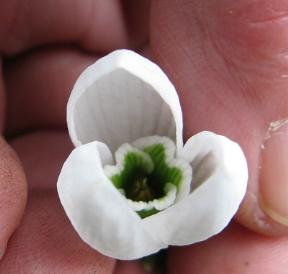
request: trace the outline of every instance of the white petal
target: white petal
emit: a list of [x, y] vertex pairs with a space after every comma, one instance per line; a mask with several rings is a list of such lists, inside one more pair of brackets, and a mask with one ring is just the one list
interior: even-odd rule
[[220, 232], [229, 222], [236, 212], [240, 203], [244, 196], [246, 190], [248, 174], [245, 157], [239, 145], [233, 142], [225, 137], [208, 132], [202, 132], [190, 138], [185, 145], [179, 155], [191, 162], [194, 174], [194, 181], [192, 193], [187, 197], [166, 210], [151, 216], [143, 220], [147, 229], [158, 233], [155, 235], [168, 244], [175, 245], [184, 245], [193, 243], [204, 240]]
[[96, 140], [106, 143], [112, 151], [118, 148], [122, 143], [131, 142], [141, 137], [153, 135], [167, 136], [175, 141], [177, 138], [177, 148], [182, 147], [182, 114], [178, 96], [173, 86], [167, 77], [159, 67], [147, 59], [129, 50], [118, 50], [100, 59], [94, 64], [87, 68], [80, 76], [73, 89], [68, 103], [67, 112], [67, 119], [69, 132], [73, 143], [76, 146]]
[[152, 171], [154, 166], [153, 162], [149, 156], [147, 154], [140, 150], [131, 146], [130, 144], [126, 143], [124, 144], [123, 144], [116, 150], [115, 155], [116, 165], [110, 166], [112, 165], [106, 165], [106, 167], [103, 163], [104, 168], [104, 172], [106, 176], [106, 177], [110, 178], [114, 175], [116, 174], [120, 174], [124, 169], [125, 163], [125, 157], [127, 153], [132, 152], [139, 155], [143, 160], [141, 164], [145, 165], [145, 169], [148, 173]]
[[169, 161], [175, 157], [175, 149], [176, 151], [175, 145], [171, 139], [167, 138], [167, 136], [149, 136], [147, 137], [139, 138], [132, 143], [132, 146], [137, 148], [141, 150], [143, 150], [148, 147], [151, 146], [158, 144], [160, 144], [164, 146], [165, 148], [165, 152], [167, 161]]
[[159, 241], [149, 232], [145, 229], [139, 216], [130, 209], [126, 200], [116, 189], [104, 174], [97, 143], [93, 142], [76, 148], [67, 159], [62, 169], [58, 180], [57, 187], [60, 199], [66, 213], [75, 229], [83, 240], [93, 248], [108, 256], [120, 259], [133, 259], [148, 255], [166, 247], [166, 245]]
[[101, 163], [102, 163], [102, 166], [114, 164], [114, 160], [112, 154], [110, 150], [107, 146], [107, 145], [101, 142], [95, 141], [94, 143], [97, 147]]

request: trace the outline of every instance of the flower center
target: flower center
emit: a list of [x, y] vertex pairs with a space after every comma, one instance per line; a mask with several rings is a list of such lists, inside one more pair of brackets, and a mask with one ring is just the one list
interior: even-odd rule
[[189, 163], [182, 159], [174, 159], [175, 147], [173, 141], [166, 137], [151, 136], [136, 140], [132, 145], [128, 144], [124, 144], [118, 148], [115, 154], [116, 162], [116, 166], [105, 166], [105, 172], [107, 176], [118, 190], [125, 196], [130, 206], [143, 218], [158, 212], [170, 206], [175, 202], [179, 195], [188, 194], [190, 190], [190, 185], [192, 177], [192, 171]]
[[137, 176], [139, 177], [130, 183], [125, 191], [126, 195], [127, 198], [132, 200], [135, 201], [143, 201], [147, 202], [152, 200], [155, 198], [159, 198], [164, 194], [158, 195], [156, 195], [156, 194], [153, 187], [149, 182], [147, 177]]

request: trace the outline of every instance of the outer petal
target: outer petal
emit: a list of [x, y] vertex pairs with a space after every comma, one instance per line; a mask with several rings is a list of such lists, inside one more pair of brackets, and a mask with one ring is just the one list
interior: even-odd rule
[[61, 202], [72, 224], [82, 239], [93, 248], [108, 256], [120, 259], [133, 259], [148, 255], [168, 246], [156, 239], [145, 229], [139, 216], [133, 211], [129, 207], [124, 197], [119, 193], [108, 179], [104, 175], [97, 142], [93, 142], [76, 148], [67, 159], [62, 169], [58, 180], [57, 187]]
[[173, 206], [164, 211], [143, 220], [146, 228], [152, 231], [158, 231], [156, 236], [168, 244], [175, 245], [184, 245], [193, 243], [204, 240], [211, 236], [220, 232], [229, 222], [236, 212], [242, 199], [243, 199], [246, 189], [248, 175], [245, 157], [239, 145], [233, 142], [225, 137], [208, 132], [202, 132], [190, 138], [185, 145], [183, 150], [179, 151], [179, 155], [191, 162], [194, 174], [193, 190], [188, 196]]
[[99, 60], [84, 71], [77, 81], [73, 89], [68, 103], [67, 114], [68, 127], [71, 138], [75, 146], [87, 143], [96, 140], [106, 143], [112, 151], [118, 148], [122, 143], [131, 142], [141, 137], [155, 135], [168, 136], [175, 141], [177, 138], [177, 144], [178, 148], [182, 147], [182, 114], [177, 93], [168, 78], [158, 66], [147, 59], [129, 50], [117, 50]]

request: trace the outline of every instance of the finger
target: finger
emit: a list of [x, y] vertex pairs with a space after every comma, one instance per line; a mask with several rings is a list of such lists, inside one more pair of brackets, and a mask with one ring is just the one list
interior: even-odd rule
[[6, 129], [9, 134], [22, 132], [30, 129], [41, 128], [66, 128], [66, 106], [68, 97], [76, 79], [84, 68], [85, 68], [98, 58], [95, 56], [88, 56], [74, 49], [65, 48], [55, 49], [39, 51], [28, 55], [10, 64], [5, 70], [8, 107], [7, 108], [7, 122]]
[[10, 237], [19, 224], [21, 218], [24, 211], [27, 196], [26, 183], [25, 177], [23, 172], [22, 167], [15, 153], [5, 141], [1, 136], [0, 138], [0, 221], [1, 225], [0, 234], [0, 258], [2, 257], [5, 251], [7, 243]]
[[[264, 211], [260, 204], [260, 186], [259, 181], [263, 142], [270, 122], [288, 117], [287, 68], [287, 60], [285, 53], [288, 45], [287, 18], [288, 5], [287, 1], [252, 1], [244, 0], [200, 1], [156, 1], [152, 3], [151, 16], [151, 46], [155, 57], [174, 83], [179, 93], [184, 111], [185, 131], [187, 138], [198, 131], [211, 130], [227, 136], [240, 143], [247, 157], [249, 168], [249, 184], [247, 194], [237, 217], [241, 223], [255, 230], [272, 235], [287, 234], [288, 228], [274, 219]], [[283, 189], [283, 184], [287, 184], [287, 177], [281, 185], [270, 176], [266, 185], [276, 189], [287, 197], [287, 187]], [[278, 157], [274, 154], [268, 157], [270, 162], [277, 161]], [[270, 165], [266, 163], [261, 172], [265, 169], [269, 169]], [[280, 199], [286, 204], [288, 200]], [[271, 175], [275, 171], [270, 170]], [[282, 207], [287, 209], [286, 205]]]
[[51, 43], [73, 43], [93, 52], [98, 51], [107, 51], [121, 47], [131, 47], [140, 45], [147, 40], [147, 32], [149, 8], [149, 2], [141, 0], [136, 6], [131, 0], [121, 1], [80, 1], [76, 0], [70, 1], [55, 1], [41, 2], [33, 0], [24, 1], [16, 0], [1, 1], [0, 8], [0, 52], [11, 55], [36, 46]]
[[182, 248], [175, 248], [170, 251], [168, 263], [169, 274], [179, 273], [184, 274], [193, 273], [202, 274], [219, 273], [250, 274], [259, 273], [272, 274], [276, 273], [283, 274], [287, 272], [288, 263], [287, 258], [288, 238], [277, 239], [259, 235], [244, 228], [237, 225], [233, 225], [225, 232], [205, 242]]
[[41, 131], [38, 131], [18, 137], [12, 140], [11, 144], [17, 153], [23, 165], [27, 178], [28, 184], [30, 189], [34, 188], [49, 189], [56, 189], [56, 184], [62, 165], [72, 150], [73, 148], [68, 135], [66, 131], [54, 131], [45, 130]]
[[76, 273], [89, 273], [112, 274], [114, 266], [114, 260], [107, 258], [93, 250], [80, 239], [75, 232], [69, 222], [65, 217], [59, 201], [56, 192], [47, 190], [43, 191], [38, 190], [30, 193], [30, 197], [25, 215], [21, 225], [11, 240], [5, 256], [0, 266], [0, 272], [9, 274], [16, 273], [40, 273], [44, 274], [53, 273]]

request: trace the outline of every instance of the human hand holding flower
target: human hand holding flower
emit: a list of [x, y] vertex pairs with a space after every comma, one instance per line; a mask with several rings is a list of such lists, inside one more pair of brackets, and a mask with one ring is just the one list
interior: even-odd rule
[[[285, 88], [285, 78], [274, 78], [276, 71], [273, 66], [268, 66], [266, 73], [269, 77], [268, 84], [255, 67], [261, 61], [263, 56], [270, 57], [276, 54], [278, 45], [285, 45], [283, 35], [273, 44], [275, 48], [268, 48], [265, 42], [254, 48], [250, 44], [244, 47], [246, 51], [236, 50], [230, 54], [233, 65], [231, 70], [225, 70], [220, 57], [216, 53], [204, 34], [202, 22], [199, 18], [199, 10], [203, 11], [207, 29], [217, 34], [211, 41], [221, 43], [223, 49], [235, 39], [232, 32], [227, 32], [224, 36], [213, 28], [223, 26], [222, 19], [233, 20], [240, 34], [246, 33], [250, 34], [248, 41], [255, 41], [255, 37], [266, 37], [273, 41], [272, 33], [281, 28], [280, 21], [275, 20], [269, 23], [270, 28], [250, 30], [237, 10], [241, 8], [245, 10], [245, 0], [234, 5], [232, 1], [205, 4], [202, 9], [192, 2], [187, 3], [181, 7], [168, 5], [160, 1], [152, 5], [151, 38], [153, 57], [169, 76], [177, 88], [184, 112], [185, 140], [196, 133], [207, 129], [227, 136], [241, 144], [247, 157], [250, 170], [249, 191], [238, 218], [242, 223], [271, 234], [285, 233], [285, 229], [259, 213], [258, 192], [256, 187], [258, 160], [262, 138], [270, 122], [286, 117], [287, 97], [284, 92], [279, 103], [279, 96]], [[55, 191], [55, 184], [61, 164], [72, 148], [65, 133], [54, 131], [65, 127], [65, 112], [67, 96], [81, 71], [97, 58], [75, 49], [46, 46], [46, 49], [36, 50], [5, 63], [5, 81], [8, 92], [7, 121], [6, 134], [14, 136], [11, 141], [24, 165], [29, 185], [29, 195], [27, 212], [19, 229], [10, 241], [6, 255], [0, 266], [2, 273], [12, 273], [20, 269], [29, 273], [72, 273], [93, 273], [96, 268], [98, 272], [111, 273], [114, 262], [105, 258], [82, 243], [71, 228], [60, 207]], [[18, 8], [19, 16], [12, 16], [11, 11], [16, 12], [12, 4], [3, 4], [1, 20], [5, 20], [1, 26], [5, 31], [1, 31], [1, 52], [12, 56], [29, 48], [52, 43], [79, 42], [81, 48], [95, 52], [106, 52], [119, 47], [127, 47], [126, 34], [118, 4], [112, 4], [108, 9], [116, 35], [98, 30], [99, 23], [84, 19], [91, 10], [84, 2], [77, 6], [71, 3], [63, 9], [44, 6], [27, 8]], [[186, 248], [177, 248], [170, 251], [170, 272], [189, 273], [194, 270], [198, 273], [211, 273], [211, 268], [215, 271], [226, 269], [236, 269], [242, 273], [261, 271], [283, 270], [285, 265], [283, 257], [287, 243], [285, 239], [279, 240], [258, 236], [238, 226], [234, 225], [226, 232], [204, 243], [190, 246]], [[12, 172], [16, 191], [12, 190], [8, 200], [20, 202], [12, 204], [3, 203], [4, 210], [12, 218], [3, 220], [9, 233], [1, 234], [6, 240], [16, 226], [23, 209], [24, 192], [18, 187], [24, 185], [20, 169], [16, 167], [17, 161], [9, 166], [15, 168]], [[269, 174], [268, 156], [264, 156], [263, 172], [269, 180], [260, 185], [272, 185]], [[251, 76], [246, 83], [255, 93], [248, 93], [246, 89], [241, 94], [238, 79], [246, 79]], [[253, 18], [262, 6], [256, 4], [248, 14]], [[247, 51], [250, 57], [247, 67], [238, 62], [241, 56], [247, 60]], [[6, 185], [1, 182], [1, 189], [11, 190], [11, 184]], [[285, 2], [277, 7], [285, 12]], [[235, 66], [240, 73], [235, 76], [232, 72]], [[263, 6], [263, 16], [268, 14], [269, 10]], [[274, 93], [266, 92], [269, 83]], [[227, 11], [227, 15], [217, 14], [221, 10]], [[272, 102], [277, 102], [277, 108], [271, 108]], [[97, 10], [104, 12], [105, 8], [97, 6]], [[230, 10], [234, 11], [234, 17], [228, 16]], [[237, 35], [237, 42], [245, 37]], [[30, 133], [17, 137], [16, 135], [24, 132]], [[102, 23], [109, 18], [103, 15]], [[14, 159], [5, 155], [2, 159]], [[86, 26], [89, 22], [91, 33]], [[92, 14], [92, 18], [102, 19]], [[205, 48], [205, 56], [200, 52]], [[137, 267], [133, 263], [127, 267]], [[75, 20], [75, 16], [79, 16], [80, 20]], [[10, 18], [19, 18], [12, 22]], [[267, 258], [264, 263], [261, 257]], [[139, 27], [137, 33], [142, 34]], [[269, 252], [273, 247], [274, 253]]]

